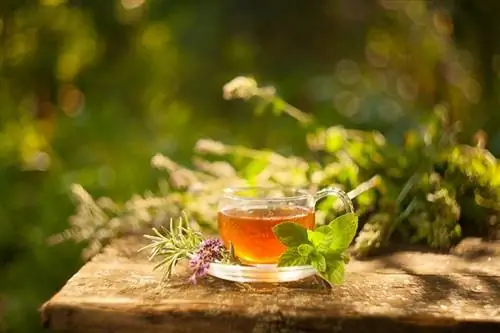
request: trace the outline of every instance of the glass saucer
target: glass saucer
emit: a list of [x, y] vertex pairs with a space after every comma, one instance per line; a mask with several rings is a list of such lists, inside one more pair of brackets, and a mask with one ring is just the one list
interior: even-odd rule
[[275, 265], [262, 265], [246, 266], [216, 263], [211, 263], [209, 267], [208, 274], [214, 277], [230, 281], [239, 282], [267, 282], [271, 283], [282, 282], [288, 282], [300, 280], [315, 275], [316, 273], [315, 269], [310, 265], [304, 266], [282, 267], [278, 267]]

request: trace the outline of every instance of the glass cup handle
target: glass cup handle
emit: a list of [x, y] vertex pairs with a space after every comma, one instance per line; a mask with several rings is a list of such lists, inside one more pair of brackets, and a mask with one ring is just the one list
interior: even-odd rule
[[342, 203], [347, 214], [348, 213], [354, 213], [354, 209], [352, 201], [346, 192], [338, 188], [329, 187], [321, 190], [316, 193], [314, 197], [315, 204], [321, 199], [326, 197], [329, 196], [333, 196], [339, 199]]

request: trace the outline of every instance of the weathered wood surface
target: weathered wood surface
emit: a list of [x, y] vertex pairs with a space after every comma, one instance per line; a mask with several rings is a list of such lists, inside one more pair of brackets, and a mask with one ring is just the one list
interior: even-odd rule
[[42, 306], [41, 312], [43, 325], [57, 332], [139, 332], [143, 333], [194, 332], [216, 333], [235, 332], [392, 332], [476, 332], [481, 333], [500, 332], [500, 244], [484, 245], [474, 241], [457, 248], [456, 255], [444, 255], [425, 253], [401, 252], [367, 261], [353, 261], [349, 264], [345, 284], [332, 290], [326, 289], [314, 279], [284, 284], [244, 285], [209, 278], [195, 286], [186, 283], [187, 273], [182, 266], [168, 284], [159, 284], [160, 274], [152, 272], [153, 265], [136, 253], [137, 241], [129, 239], [118, 242], [87, 264], [67, 282], [60, 292]]

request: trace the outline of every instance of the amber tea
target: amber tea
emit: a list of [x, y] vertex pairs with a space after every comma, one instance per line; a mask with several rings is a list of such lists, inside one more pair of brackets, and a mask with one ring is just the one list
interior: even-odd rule
[[280, 243], [273, 232], [273, 227], [283, 222], [294, 222], [310, 229], [314, 228], [315, 220], [315, 206], [318, 200], [327, 196], [334, 196], [338, 198], [349, 213], [353, 211], [352, 203], [347, 193], [337, 188], [326, 188], [313, 193], [305, 189], [299, 189], [291, 187], [257, 187], [226, 188], [219, 202], [218, 225], [219, 235], [227, 247], [232, 243], [237, 257], [245, 264], [276, 264], [286, 247]]
[[231, 241], [234, 247], [236, 256], [244, 263], [249, 264], [275, 264], [286, 247], [280, 243], [273, 233], [272, 228], [276, 225], [283, 222], [288, 221], [297, 223], [309, 229], [314, 228], [314, 210], [302, 207], [266, 207], [264, 208], [231, 208], [221, 210], [218, 214], [218, 224], [219, 234], [227, 247]]

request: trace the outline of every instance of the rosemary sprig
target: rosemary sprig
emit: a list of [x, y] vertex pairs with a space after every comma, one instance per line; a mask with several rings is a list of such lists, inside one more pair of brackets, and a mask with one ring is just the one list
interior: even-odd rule
[[192, 228], [189, 224], [189, 220], [185, 214], [177, 219], [170, 218], [169, 228], [162, 228], [163, 233], [156, 228], [153, 228], [154, 235], [143, 235], [152, 242], [146, 246], [142, 247], [139, 251], [150, 250], [149, 260], [151, 261], [156, 258], [163, 258], [159, 263], [155, 265], [154, 270], [161, 268], [163, 271], [163, 280], [170, 278], [175, 267], [181, 260], [188, 259], [197, 251], [203, 239], [202, 234]]

